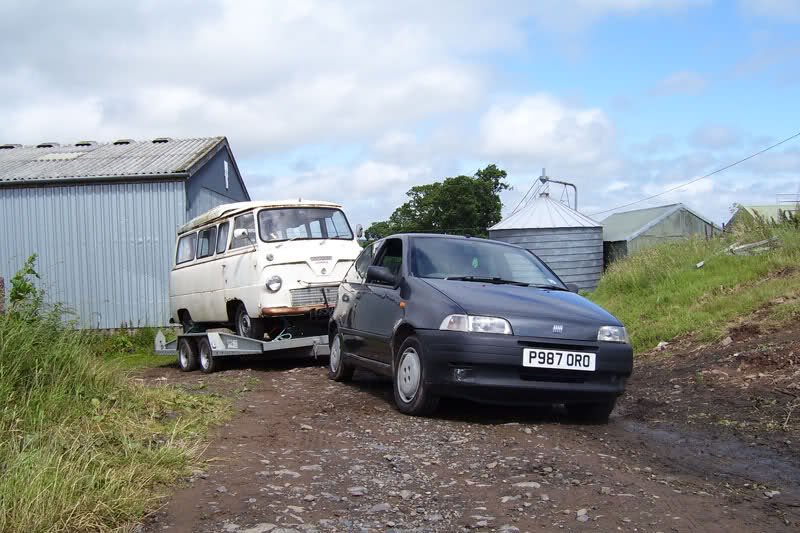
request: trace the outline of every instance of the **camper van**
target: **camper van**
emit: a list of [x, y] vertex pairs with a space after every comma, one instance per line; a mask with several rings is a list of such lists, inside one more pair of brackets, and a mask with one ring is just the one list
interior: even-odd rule
[[200, 332], [224, 326], [235, 331], [237, 335], [259, 340], [276, 340], [311, 334], [316, 330], [326, 332], [327, 320], [336, 304], [339, 284], [361, 250], [358, 240], [362, 231], [360, 225], [354, 233], [340, 205], [326, 202], [297, 200], [277, 202], [244, 202], [220, 205], [179, 227], [170, 278], [170, 300], [171, 322], [183, 324], [184, 332]]

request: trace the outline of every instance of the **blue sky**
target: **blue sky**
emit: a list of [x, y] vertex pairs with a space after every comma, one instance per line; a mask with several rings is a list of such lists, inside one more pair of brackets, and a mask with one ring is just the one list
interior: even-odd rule
[[[800, 0], [565, 0], [549, 2], [412, 1], [397, 3], [352, 0], [345, 2], [212, 0], [192, 2], [87, 2], [0, 2], [0, 142], [34, 144], [44, 140], [68, 143], [83, 139], [228, 136], [252, 196], [259, 199], [302, 197], [342, 202], [353, 220], [365, 225], [388, 217], [410, 187], [495, 164], [507, 170], [514, 189], [503, 194], [506, 211], [514, 207], [544, 166], [550, 176], [578, 184], [582, 212], [590, 215], [649, 196], [701, 176], [800, 131]], [[731, 203], [774, 203], [777, 193], [800, 193], [800, 138], [726, 172], [635, 206], [644, 207], [682, 201], [719, 223], [728, 220]]]

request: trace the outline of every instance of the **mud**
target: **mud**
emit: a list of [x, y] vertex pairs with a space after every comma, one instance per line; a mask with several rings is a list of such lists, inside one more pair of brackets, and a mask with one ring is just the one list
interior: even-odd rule
[[760, 328], [747, 327], [731, 332], [732, 344], [709, 346], [685, 340], [668, 354], [648, 354], [637, 362], [635, 374], [608, 425], [578, 425], [568, 418], [562, 406], [539, 408], [506, 408], [446, 400], [433, 418], [406, 417], [392, 407], [390, 381], [359, 371], [350, 385], [330, 382], [321, 363], [305, 362], [245, 361], [214, 374], [182, 373], [173, 364], [150, 371], [143, 378], [159, 386], [174, 386], [233, 397], [237, 415], [216, 433], [205, 454], [204, 466], [187, 478], [140, 528], [145, 531], [183, 531], [244, 533], [302, 531], [536, 531], [592, 529], [598, 531], [799, 531], [800, 521], [800, 410], [793, 412], [797, 365], [774, 363], [800, 347], [800, 327], [765, 334]]

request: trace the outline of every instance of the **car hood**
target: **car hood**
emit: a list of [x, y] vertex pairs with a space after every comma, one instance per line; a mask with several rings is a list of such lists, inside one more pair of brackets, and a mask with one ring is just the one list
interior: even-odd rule
[[[570, 292], [513, 285], [507, 285], [439, 279], [424, 278], [424, 281], [438, 290], [462, 307], [467, 314], [500, 317], [507, 319], [511, 324], [514, 334], [519, 336], [546, 337], [568, 340], [596, 340], [599, 327], [608, 325], [615, 326], [622, 325], [615, 317], [597, 305], [578, 295]], [[563, 326], [560, 334], [553, 333], [556, 325]]]

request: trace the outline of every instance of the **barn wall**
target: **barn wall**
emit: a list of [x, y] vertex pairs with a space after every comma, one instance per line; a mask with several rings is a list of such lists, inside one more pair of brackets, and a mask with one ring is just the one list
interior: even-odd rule
[[658, 244], [664, 242], [683, 239], [695, 235], [703, 237], [707, 234], [710, 235], [714, 230], [712, 225], [707, 223], [687, 210], [679, 210], [646, 230], [628, 243], [628, 253], [633, 253]]
[[581, 227], [579, 228], [554, 228], [489, 231], [490, 238], [524, 247], [534, 253], [541, 259], [566, 283], [576, 283], [581, 289], [594, 290], [603, 272], [603, 250], [602, 227]]
[[[187, 221], [219, 205], [229, 203], [250, 200], [248, 195], [242, 184], [241, 178], [237, 173], [237, 167], [233, 164], [229, 152], [223, 148], [189, 179], [187, 189]], [[226, 188], [225, 171], [225, 162], [228, 166], [228, 179]]]
[[64, 303], [78, 313], [82, 327], [101, 328], [159, 326], [167, 324], [169, 317], [168, 284], [177, 227], [186, 221], [185, 181], [0, 188], [0, 275], [8, 280], [32, 253], [38, 254], [37, 268], [48, 301]]

